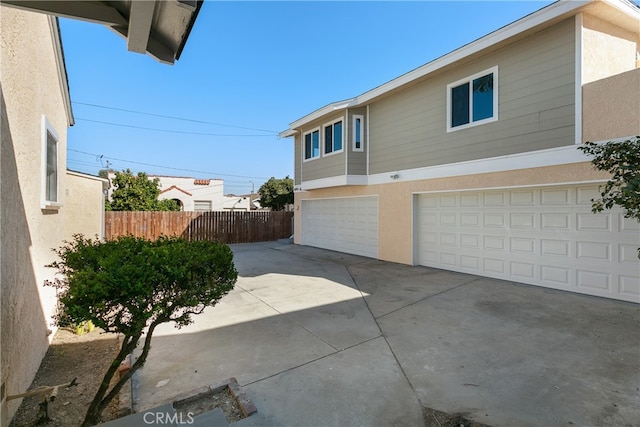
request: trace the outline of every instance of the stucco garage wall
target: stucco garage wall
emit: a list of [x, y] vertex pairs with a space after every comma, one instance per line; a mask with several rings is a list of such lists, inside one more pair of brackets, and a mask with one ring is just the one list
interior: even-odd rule
[[80, 233], [87, 237], [93, 238], [97, 235], [100, 239], [104, 237], [104, 203], [103, 186], [107, 183], [106, 179], [69, 171], [67, 171], [65, 197], [65, 239], [71, 239], [74, 234]]
[[[58, 210], [45, 211], [40, 208], [41, 176], [42, 116], [46, 116], [58, 135], [58, 187], [59, 199], [64, 204], [67, 127], [68, 123], [53, 36], [57, 33], [54, 21], [45, 15], [0, 7], [0, 81], [2, 93], [1, 117], [0, 236], [1, 337], [0, 378], [5, 394], [19, 394], [29, 387], [52, 337], [51, 317], [55, 307], [55, 294], [53, 289], [43, 287], [44, 280], [52, 277], [53, 270], [44, 267], [55, 259], [51, 249], [60, 245], [65, 236], [64, 205]], [[6, 426], [22, 401], [18, 399], [10, 402], [3, 400], [1, 405], [0, 425]]]

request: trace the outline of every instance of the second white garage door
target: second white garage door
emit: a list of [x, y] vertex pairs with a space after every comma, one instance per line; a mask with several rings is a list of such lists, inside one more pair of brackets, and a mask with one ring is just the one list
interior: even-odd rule
[[424, 194], [417, 196], [418, 260], [421, 265], [434, 267], [628, 301], [640, 302], [640, 262], [637, 257], [637, 249], [640, 244], [640, 227], [636, 221], [625, 218], [619, 209], [598, 214], [591, 213], [591, 199], [599, 197], [597, 186], [570, 186], [566, 187], [554, 187]]
[[307, 200], [302, 200], [302, 244], [317, 247], [376, 258], [378, 241], [378, 200], [376, 196]]

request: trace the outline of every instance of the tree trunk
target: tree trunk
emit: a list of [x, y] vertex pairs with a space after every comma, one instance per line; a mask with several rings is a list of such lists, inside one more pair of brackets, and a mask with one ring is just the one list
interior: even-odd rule
[[119, 392], [124, 385], [133, 375], [135, 371], [142, 367], [146, 360], [151, 346], [151, 340], [153, 332], [158, 324], [162, 323], [167, 320], [157, 320], [150, 325], [147, 333], [142, 352], [130, 369], [123, 375], [107, 395], [107, 392], [110, 382], [124, 358], [135, 349], [139, 341], [141, 334], [134, 336], [125, 336], [121, 349], [105, 375], [99, 389], [90, 405], [81, 427], [88, 427], [98, 424], [102, 413], [111, 401]]

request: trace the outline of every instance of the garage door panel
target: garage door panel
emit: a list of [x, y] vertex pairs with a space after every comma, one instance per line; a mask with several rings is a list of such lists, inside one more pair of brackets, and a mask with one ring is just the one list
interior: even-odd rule
[[637, 248], [640, 244], [640, 225], [633, 219], [625, 218], [621, 210], [617, 209], [596, 214], [591, 213], [591, 199], [599, 197], [598, 187], [591, 185], [516, 189], [420, 195], [416, 200], [418, 208], [417, 235], [419, 264], [491, 277], [635, 302], [640, 302], [640, 263], [637, 257]]
[[377, 258], [378, 214], [378, 207], [377, 196], [370, 197], [346, 198], [307, 200], [302, 200], [302, 244], [349, 253]]

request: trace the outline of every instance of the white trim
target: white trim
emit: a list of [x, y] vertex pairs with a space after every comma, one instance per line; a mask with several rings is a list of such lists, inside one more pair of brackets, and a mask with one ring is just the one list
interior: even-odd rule
[[[499, 84], [498, 65], [461, 79], [447, 85], [446, 104], [446, 132], [452, 132], [496, 121], [498, 120], [499, 91], [498, 90]], [[493, 74], [493, 116], [477, 121], [473, 121], [473, 80], [489, 74]], [[469, 122], [465, 124], [453, 127], [451, 124], [451, 93], [452, 89], [466, 83], [469, 83]]]
[[397, 171], [399, 178], [395, 180], [390, 179], [390, 172], [374, 174], [369, 176], [368, 184], [371, 185], [402, 181], [410, 181], [487, 173], [567, 164], [587, 162], [590, 160], [572, 144], [572, 145], [536, 151], [508, 155], [441, 165]]
[[82, 178], [94, 180], [99, 181], [105, 183], [109, 183], [108, 179], [93, 175], [80, 172], [74, 171], [67, 169], [66, 172], [69, 176], [70, 175]]
[[[41, 209], [52, 210], [56, 210], [63, 206], [61, 202], [61, 166], [60, 156], [61, 152], [60, 147], [60, 137], [53, 126], [43, 113], [41, 121], [41, 142], [40, 146], [41, 152], [41, 161], [40, 176], [41, 180], [40, 199], [40, 205]], [[56, 200], [47, 200], [46, 193], [47, 158], [48, 148], [48, 136], [49, 134], [55, 139], [56, 143]]]
[[316, 179], [315, 180], [303, 181], [298, 187], [298, 191], [306, 191], [316, 189], [332, 187], [352, 185], [368, 185], [367, 176], [363, 175], [340, 175], [331, 177]]
[[[345, 121], [346, 121], [344, 117], [341, 117], [325, 123], [321, 127], [321, 152], [323, 157], [328, 157], [333, 155], [342, 153], [345, 148]], [[341, 139], [342, 145], [340, 150], [333, 150], [327, 154], [326, 150], [326, 140], [325, 142], [326, 134], [326, 128], [331, 126], [332, 136], [332, 148], [336, 147], [335, 146], [335, 130], [334, 125], [340, 122], [342, 124], [341, 129]]]
[[[301, 146], [302, 156], [303, 163], [315, 160], [321, 158], [322, 154], [322, 141], [321, 130], [320, 126], [310, 130], [302, 134]], [[319, 143], [318, 151], [318, 155], [312, 157], [306, 158], [306, 143], [305, 138], [307, 134], [312, 134], [317, 131], [318, 133], [318, 145]], [[312, 142], [312, 152], [313, 150], [313, 140]]]
[[542, 188], [573, 185], [579, 186], [582, 185], [589, 186], [587, 185], [600, 184], [606, 182], [606, 180], [588, 180], [586, 181], [569, 181], [539, 184], [526, 184], [510, 186], [473, 187], [460, 189], [437, 190], [412, 192], [412, 195], [416, 196], [424, 194], [452, 193], [499, 190], [508, 190], [526, 188]]
[[65, 62], [58, 24], [57, 17], [49, 15], [48, 18], [51, 35], [55, 53], [55, 59], [58, 72], [57, 73], [58, 80], [63, 100], [68, 126], [73, 126], [75, 123], [72, 110], [70, 95]]
[[[352, 117], [353, 128], [352, 133], [352, 151], [357, 152], [364, 152], [364, 115], [358, 114], [354, 114]], [[356, 120], [360, 118], [360, 148], [356, 148]]]
[[575, 98], [574, 102], [575, 112], [574, 129], [575, 127], [575, 144], [582, 144], [582, 90], [583, 74], [582, 76], [583, 54], [583, 13], [578, 13], [575, 17]]
[[328, 200], [339, 199], [348, 199], [361, 198], [374, 197], [377, 199], [379, 198], [379, 194], [374, 194], [360, 195], [338, 196], [319, 197], [317, 198], [306, 198], [298, 199], [301, 201]]

